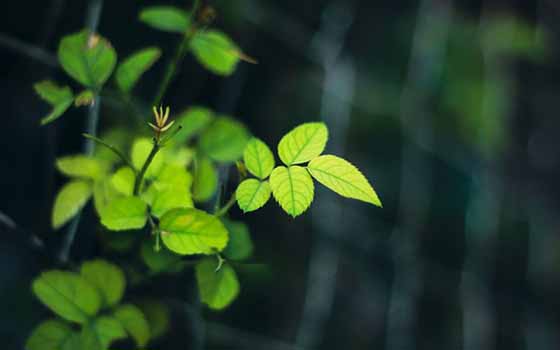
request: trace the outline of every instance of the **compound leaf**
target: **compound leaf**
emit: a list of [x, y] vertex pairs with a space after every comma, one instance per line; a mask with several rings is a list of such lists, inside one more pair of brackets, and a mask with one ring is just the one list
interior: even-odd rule
[[314, 193], [314, 185], [312, 180], [305, 168], [298, 166], [291, 166], [287, 168], [283, 166], [278, 166], [273, 171], [270, 177], [270, 183], [274, 197], [283, 209], [286, 212], [293, 217], [300, 215], [309, 207], [313, 199]]

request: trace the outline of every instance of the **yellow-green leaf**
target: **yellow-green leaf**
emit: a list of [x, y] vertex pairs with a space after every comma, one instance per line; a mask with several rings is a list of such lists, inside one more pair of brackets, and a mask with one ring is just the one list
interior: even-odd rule
[[173, 137], [174, 141], [180, 144], [186, 142], [201, 132], [210, 124], [214, 117], [212, 111], [208, 108], [197, 106], [189, 108], [178, 115], [175, 120], [177, 125], [181, 125], [182, 129]]
[[264, 179], [270, 175], [275, 165], [274, 156], [269, 147], [264, 142], [257, 138], [251, 138], [246, 146], [243, 154], [243, 158], [246, 166], [250, 173], [261, 179]]
[[[131, 155], [131, 160], [134, 166], [137, 170], [141, 169], [148, 157], [154, 145], [152, 140], [148, 138], [140, 138], [135, 140], [132, 146]], [[165, 158], [165, 150], [160, 150], [155, 156], [149, 166], [145, 174], [146, 177], [152, 177], [156, 176], [161, 169], [163, 165]]]
[[92, 192], [92, 185], [88, 182], [80, 180], [76, 180], [70, 182], [63, 186], [59, 193], [56, 196], [52, 214], [52, 226], [55, 230], [66, 224], [70, 219], [76, 215], [79, 211], [87, 202], [91, 196]]
[[194, 206], [191, 194], [186, 188], [176, 188], [170, 187], [163, 190], [159, 191], [155, 194], [152, 206], [152, 214], [159, 218], [167, 212], [172, 209], [179, 208], [193, 208]]
[[222, 116], [216, 119], [202, 134], [200, 138], [199, 143], [201, 150], [212, 159], [219, 162], [232, 162], [241, 158], [246, 145], [249, 139], [249, 133], [245, 126], [239, 122], [231, 118]]
[[314, 159], [309, 163], [307, 168], [313, 177], [322, 184], [342, 196], [359, 200], [373, 204], [377, 206], [382, 206], [381, 202], [373, 188], [363, 174], [353, 165], [347, 161], [339, 157], [332, 155], [324, 155]]
[[95, 209], [98, 215], [101, 216], [101, 213], [106, 206], [112, 201], [116, 198], [120, 197], [122, 195], [114, 187], [112, 184], [111, 178], [105, 178], [95, 182], [93, 189], [93, 196]]
[[270, 179], [270, 184], [274, 197], [286, 213], [294, 217], [298, 216], [308, 209], [313, 199], [314, 193], [314, 185], [312, 180], [305, 168], [298, 166], [291, 166], [287, 168], [283, 166], [279, 166], [273, 170]]
[[156, 47], [149, 47], [136, 52], [128, 57], [121, 63], [119, 65], [116, 72], [116, 83], [123, 92], [130, 92], [141, 76], [143, 74], [158, 60], [161, 55], [161, 50]]
[[320, 122], [314, 122], [312, 123], [306, 123], [298, 126], [284, 136], [279, 143], [278, 148], [278, 153], [280, 158], [286, 165], [290, 165], [304, 163], [320, 155], [324, 150], [328, 137], [328, 130], [325, 124]]
[[130, 196], [133, 194], [133, 190], [135, 181], [135, 174], [134, 170], [129, 167], [124, 166], [118, 169], [111, 177], [111, 183], [115, 190], [125, 195]]
[[101, 212], [101, 223], [106, 227], [111, 230], [117, 231], [124, 230], [139, 229], [145, 226], [147, 219], [147, 206], [142, 200], [137, 197], [125, 197], [123, 198], [118, 198], [110, 202]]
[[58, 320], [47, 320], [38, 325], [26, 341], [25, 350], [60, 350], [64, 349], [65, 345], [72, 336], [74, 332], [70, 326], [62, 321]]
[[259, 209], [270, 199], [271, 191], [268, 181], [260, 181], [256, 179], [247, 179], [240, 183], [236, 191], [236, 199], [239, 206], [245, 213]]
[[85, 323], [100, 310], [101, 303], [101, 299], [95, 288], [81, 276], [75, 273], [56, 270], [52, 270], [43, 273], [33, 281], [32, 286], [33, 292], [39, 299], [44, 304], [59, 316], [67, 320], [79, 323]]
[[160, 228], [162, 232], [162, 239], [166, 246], [172, 251], [182, 255], [193, 254], [211, 254], [215, 251], [220, 251], [227, 245], [228, 237], [228, 232], [220, 221], [214, 216], [200, 210], [191, 208], [192, 209], [174, 209], [166, 213], [160, 220]]
[[237, 46], [227, 35], [222, 32], [214, 30], [208, 30], [197, 33], [192, 40], [191, 45], [192, 52], [201, 65], [213, 73], [224, 76], [230, 75], [234, 72], [242, 54], [240, 50]]
[[70, 107], [74, 99], [72, 90], [66, 86], [58, 86], [55, 82], [49, 81], [41, 81], [41, 82], [34, 84], [34, 89], [38, 95], [52, 106], [51, 112], [45, 117], [41, 119], [41, 125], [47, 124], [57, 119]]
[[119, 303], [123, 296], [126, 283], [124, 273], [118, 266], [103, 260], [94, 260], [92, 261], [84, 262], [80, 269], [80, 274], [93, 286], [97, 289], [102, 298], [103, 306], [113, 306]]
[[201, 301], [206, 304], [212, 309], [219, 310], [228, 306], [238, 296], [240, 288], [236, 273], [230, 265], [224, 265], [216, 272], [217, 264], [216, 259], [206, 258], [199, 262], [195, 268], [197, 282]]
[[214, 194], [217, 188], [218, 182], [218, 176], [216, 168], [213, 164], [208, 158], [204, 157], [198, 157], [195, 164], [195, 172], [193, 186], [193, 197], [196, 201], [203, 202], [209, 200]]
[[139, 15], [139, 19], [146, 24], [158, 30], [170, 32], [183, 33], [190, 27], [189, 13], [173, 6], [153, 6], [142, 9]]
[[249, 258], [252, 254], [253, 250], [253, 245], [248, 227], [245, 223], [222, 219], [222, 221], [226, 227], [229, 233], [229, 240], [228, 244], [222, 253], [228, 259], [237, 261]]
[[144, 347], [148, 342], [150, 338], [150, 331], [148, 322], [140, 309], [134, 305], [130, 304], [126, 304], [118, 307], [114, 312], [114, 316], [121, 324], [126, 331], [134, 340], [138, 347]]
[[108, 170], [108, 165], [103, 161], [83, 155], [74, 155], [58, 158], [56, 161], [56, 167], [61, 173], [71, 177], [76, 177], [96, 180], [104, 177]]

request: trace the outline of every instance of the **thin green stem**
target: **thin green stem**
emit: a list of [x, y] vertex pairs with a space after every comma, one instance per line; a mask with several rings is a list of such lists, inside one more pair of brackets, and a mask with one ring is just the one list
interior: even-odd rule
[[153, 146], [152, 148], [142, 167], [136, 176], [135, 181], [133, 193], [136, 197], [139, 194], [145, 174], [148, 168], [152, 162], [154, 158], [160, 149], [160, 147], [159, 140], [155, 139], [154, 140]]
[[135, 171], [134, 167], [131, 161], [119, 150], [114, 146], [108, 143], [101, 139], [89, 134], [85, 133], [81, 135], [88, 139], [92, 140], [100, 145], [105, 147], [111, 151], [121, 159], [124, 163], [130, 167]]
[[234, 192], [226, 204], [221, 208], [216, 211], [215, 215], [216, 217], [220, 217], [226, 214], [231, 208], [235, 203], [236, 199], [235, 192]]

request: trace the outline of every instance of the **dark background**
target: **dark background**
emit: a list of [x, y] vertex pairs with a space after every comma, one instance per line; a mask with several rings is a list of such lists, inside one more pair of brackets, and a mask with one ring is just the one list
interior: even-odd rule
[[[244, 0], [208, 1], [217, 10], [216, 26], [229, 34], [259, 65], [241, 63], [235, 74], [225, 79], [210, 74], [188, 55], [164, 102], [177, 110], [197, 103], [240, 118], [254, 134], [274, 146], [289, 129], [305, 121], [324, 120], [332, 133], [326, 150], [354, 162], [372, 182], [384, 204], [384, 209], [341, 198], [318, 186], [311, 210], [293, 221], [272, 202], [256, 213], [244, 216], [235, 208], [231, 214], [248, 222], [256, 248], [255, 262], [267, 264], [270, 272], [257, 278], [241, 274], [242, 293], [230, 308], [221, 313], [202, 311], [203, 320], [178, 306], [174, 308], [172, 330], [154, 349], [204, 348], [217, 349], [554, 349], [560, 348], [560, 255], [558, 178], [560, 162], [558, 130], [560, 6], [556, 0], [498, 1]], [[27, 334], [50, 313], [33, 298], [29, 283], [41, 270], [57, 267], [54, 255], [60, 248], [64, 231], [54, 232], [48, 227], [54, 194], [65, 180], [53, 171], [55, 157], [80, 152], [87, 110], [75, 108], [53, 124], [41, 128], [38, 121], [49, 109], [33, 92], [32, 83], [47, 78], [71, 82], [57, 66], [54, 55], [60, 37], [83, 28], [88, 1], [68, 0], [4, 1], [0, 15], [0, 92], [2, 107], [0, 139], [0, 216], [0, 337], [3, 349], [22, 349]], [[110, 40], [121, 58], [144, 46], [156, 45], [164, 49], [164, 57], [142, 80], [135, 94], [149, 101], [179, 38], [144, 26], [136, 20], [139, 9], [155, 1], [106, 0], [98, 31]], [[90, 207], [82, 222], [72, 254], [73, 261], [82, 261], [100, 253], [94, 234], [95, 218]], [[190, 274], [183, 279], [159, 279], [149, 289], [189, 300]], [[130, 119], [108, 102], [102, 106], [101, 129], [126, 124]], [[515, 29], [496, 30], [508, 17]], [[189, 8], [189, 1], [157, 1]]]

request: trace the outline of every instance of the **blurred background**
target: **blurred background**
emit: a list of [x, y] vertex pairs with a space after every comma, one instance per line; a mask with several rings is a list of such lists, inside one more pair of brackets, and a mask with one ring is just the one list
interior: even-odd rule
[[[560, 349], [560, 203], [558, 179], [560, 167], [559, 71], [560, 3], [555, 0], [518, 1], [494, 0], [479, 1], [253, 0], [208, 0], [217, 13], [215, 25], [230, 35], [258, 64], [241, 63], [235, 74], [225, 79], [211, 74], [187, 56], [164, 102], [179, 110], [197, 103], [236, 117], [271, 146], [299, 122], [324, 120], [332, 133], [326, 151], [342, 156], [358, 166], [372, 182], [384, 205], [383, 209], [338, 197], [318, 185], [312, 209], [294, 221], [273, 203], [245, 217], [235, 208], [231, 215], [248, 223], [255, 246], [255, 262], [268, 265], [268, 273], [241, 275], [242, 293], [232, 306], [222, 313], [172, 306], [172, 327], [153, 349], [390, 349]], [[57, 267], [53, 257], [62, 243], [63, 232], [51, 232], [49, 221], [54, 195], [65, 180], [53, 170], [55, 157], [80, 152], [87, 109], [72, 108], [65, 117], [43, 128], [38, 123], [50, 108], [34, 94], [32, 83], [48, 78], [71, 83], [57, 64], [55, 52], [61, 36], [83, 29], [89, 4], [84, 0], [6, 1], [0, 14], [0, 93], [2, 97], [0, 200], [0, 337], [4, 349], [21, 349], [32, 328], [50, 313], [31, 295], [30, 282], [41, 270]], [[111, 41], [121, 58], [144, 46], [155, 45], [163, 48], [163, 59], [144, 76], [135, 94], [149, 101], [179, 38], [150, 29], [136, 20], [140, 8], [157, 3], [189, 8], [190, 1], [157, 1], [121, 0], [104, 2], [97, 30]], [[93, 212], [87, 209], [71, 256], [76, 262], [99, 255]], [[188, 299], [190, 274], [181, 279], [163, 277], [151, 286], [149, 292], [164, 292], [179, 300]], [[109, 101], [102, 104], [100, 130], [126, 125], [131, 119]]]

